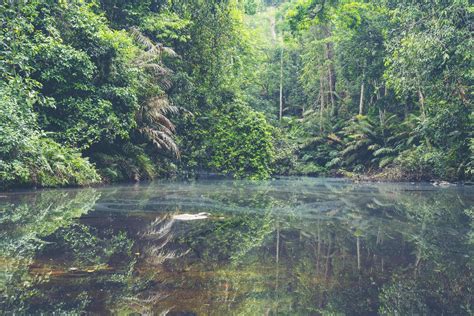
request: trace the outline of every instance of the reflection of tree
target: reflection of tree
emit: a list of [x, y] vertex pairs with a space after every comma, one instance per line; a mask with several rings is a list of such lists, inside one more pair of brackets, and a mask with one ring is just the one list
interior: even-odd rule
[[75, 219], [85, 214], [92, 208], [99, 197], [98, 193], [93, 189], [65, 191], [43, 191], [36, 193], [30, 193], [19, 196], [15, 195], [10, 199], [0, 205], [0, 259], [2, 264], [0, 269], [0, 306], [6, 311], [13, 309], [20, 313], [25, 307], [25, 302], [28, 298], [36, 293], [36, 286], [48, 280], [48, 274], [30, 274], [29, 269], [37, 252], [43, 249], [47, 243], [43, 238], [53, 233], [62, 227], [66, 227], [72, 224]]
[[[393, 187], [385, 192], [383, 187], [371, 194], [372, 198], [351, 195], [346, 191], [344, 195], [345, 207], [339, 207], [337, 213], [332, 210], [327, 210], [327, 214], [334, 214], [331, 218], [324, 218], [303, 226], [300, 221], [288, 225], [285, 235], [296, 235], [288, 232], [301, 227], [299, 240], [288, 240], [282, 244], [293, 252], [289, 258], [299, 258], [299, 263], [291, 262], [291, 266], [296, 266], [300, 299], [306, 297], [306, 306], [317, 306], [333, 312], [352, 313], [372, 311], [376, 312], [380, 303], [378, 295], [384, 283], [390, 280], [390, 275], [398, 276], [384, 287], [380, 299], [384, 305], [379, 310], [402, 314], [408, 309], [397, 310], [397, 305], [390, 306], [385, 292], [390, 293], [399, 288], [404, 289], [410, 287], [413, 294], [410, 299], [402, 295], [400, 301], [410, 306], [421, 306], [432, 313], [442, 311], [448, 314], [465, 314], [469, 301], [469, 290], [471, 274], [468, 268], [468, 258], [464, 257], [470, 251], [466, 244], [466, 230], [468, 226], [463, 210], [467, 203], [454, 197], [452, 192], [447, 191], [442, 195], [438, 192], [429, 192], [417, 193], [398, 191]], [[406, 280], [407, 285], [397, 286], [389, 284], [400, 284], [400, 280]], [[314, 252], [302, 251], [313, 248]], [[422, 313], [424, 309], [412, 310]], [[375, 211], [381, 215], [374, 216]]]
[[169, 247], [171, 242], [175, 237], [173, 230], [173, 226], [176, 224], [176, 220], [169, 214], [165, 214], [158, 217], [150, 224], [142, 235], [142, 239], [146, 243], [142, 246], [143, 258], [149, 266], [158, 266], [163, 264], [167, 261], [179, 258], [187, 254], [190, 250], [188, 249], [180, 251], [179, 249], [174, 249]]
[[17, 254], [26, 255], [28, 252], [27, 246], [32, 242], [39, 242], [39, 238], [54, 233], [58, 228], [70, 225], [74, 219], [78, 218], [89, 211], [94, 205], [99, 195], [94, 189], [89, 190], [71, 191], [46, 191], [24, 195], [14, 202], [0, 205], [0, 225], [2, 226], [0, 246], [3, 254], [13, 255]]
[[226, 261], [238, 262], [242, 258], [251, 250], [260, 247], [267, 235], [272, 231], [270, 214], [257, 215], [242, 214], [234, 215], [227, 214], [225, 218], [206, 223], [197, 223], [188, 231], [186, 236], [181, 238], [182, 242], [189, 245], [199, 259], [203, 264], [211, 266], [219, 265]]
[[426, 309], [430, 313], [448, 314], [459, 315], [472, 313], [472, 303], [469, 298], [472, 290], [472, 272], [470, 266], [470, 255], [473, 249], [468, 236], [472, 230], [472, 220], [464, 210], [467, 203], [458, 196], [447, 190], [430, 195], [412, 194], [410, 199], [406, 196], [402, 197], [399, 202], [404, 208], [404, 213], [407, 218], [416, 225], [417, 229], [404, 233], [404, 239], [413, 246], [414, 261], [411, 266], [412, 271], [393, 275], [391, 281], [385, 285], [381, 293], [382, 306], [380, 310], [387, 314], [397, 313], [402, 314], [408, 311], [415, 313], [423, 313]]
[[[156, 283], [158, 279], [166, 275], [164, 265], [169, 261], [175, 260], [186, 253], [179, 253], [173, 246], [175, 222], [169, 214], [162, 214], [150, 223], [133, 223], [133, 218], [127, 224], [139, 229], [132, 241], [133, 232], [121, 230], [123, 226], [117, 225], [123, 218], [117, 217], [113, 219], [118, 223], [111, 223], [110, 228], [104, 229], [101, 225], [101, 221], [92, 221], [86, 218], [80, 223], [73, 224], [68, 227], [59, 229], [46, 239], [51, 242], [42, 252], [45, 260], [53, 255], [56, 261], [68, 263], [67, 265], [43, 266], [43, 269], [54, 269], [62, 273], [59, 280], [63, 283], [61, 288], [50, 287], [49, 283], [39, 289], [45, 294], [43, 304], [47, 304], [49, 309], [60, 310], [68, 312], [77, 312], [89, 310], [96, 300], [100, 297], [108, 297], [101, 303], [106, 304], [107, 310], [117, 313], [133, 313], [150, 314], [156, 310], [157, 305], [167, 296]], [[60, 294], [64, 287], [69, 288], [68, 306], [63, 306], [63, 298]], [[34, 310], [41, 310], [42, 306], [34, 306]]]
[[[211, 309], [218, 313], [253, 314], [303, 314], [334, 313], [361, 314], [372, 312], [404, 313], [409, 310], [417, 312], [443, 310], [453, 314], [464, 314], [469, 298], [468, 289], [470, 273], [466, 268], [466, 261], [452, 255], [448, 248], [456, 249], [461, 256], [469, 252], [462, 246], [467, 226], [463, 210], [468, 203], [453, 197], [453, 192], [405, 191], [404, 187], [344, 184], [340, 182], [312, 185], [304, 182], [295, 188], [253, 184], [200, 193], [217, 205], [214, 209], [197, 209], [211, 212], [218, 218], [208, 222], [197, 222], [174, 232], [179, 245], [188, 245], [193, 251], [186, 258], [185, 269], [208, 271], [203, 280], [189, 272], [185, 272], [188, 282], [212, 291], [198, 294], [194, 304], [211, 300], [220, 302]], [[385, 298], [396, 297], [397, 290], [400, 298], [396, 303]], [[193, 305], [196, 312], [207, 312], [199, 305]], [[450, 255], [456, 263], [449, 273]], [[173, 279], [165, 282], [180, 282], [173, 274]], [[444, 296], [457, 303], [451, 305]], [[451, 284], [437, 280], [453, 280]], [[452, 229], [452, 236], [443, 236]], [[446, 254], [445, 258], [438, 259], [439, 254]], [[221, 204], [224, 211], [216, 212]], [[433, 248], [443, 245], [432, 254]], [[451, 276], [456, 270], [459, 276]], [[173, 297], [179, 296], [179, 290]]]
[[[311, 203], [294, 206], [288, 213], [285, 208], [277, 212], [278, 220], [273, 227], [275, 238], [269, 239], [255, 252], [248, 253], [241, 261], [239, 273], [231, 273], [235, 268], [224, 269], [222, 273], [227, 276], [226, 282], [242, 289], [248, 281], [258, 285], [258, 280], [249, 278], [249, 274], [259, 275], [258, 271], [264, 266], [281, 272], [274, 274], [265, 274], [265, 280], [274, 279], [277, 287], [257, 287], [245, 289], [259, 297], [245, 297], [241, 307], [247, 310], [275, 313], [280, 312], [310, 314], [322, 312], [356, 314], [383, 312], [404, 314], [408, 311], [453, 314], [468, 314], [471, 278], [467, 254], [470, 252], [466, 242], [469, 229], [469, 223], [463, 211], [470, 202], [448, 190], [442, 192], [428, 191], [405, 191], [405, 187], [368, 185], [364, 187], [349, 185], [341, 187], [336, 185], [320, 192], [313, 189]], [[300, 201], [306, 193], [301, 188], [294, 193], [293, 200]], [[398, 294], [399, 300], [395, 302], [385, 299], [398, 290], [406, 292]], [[275, 258], [278, 253], [279, 265], [267, 258]]]

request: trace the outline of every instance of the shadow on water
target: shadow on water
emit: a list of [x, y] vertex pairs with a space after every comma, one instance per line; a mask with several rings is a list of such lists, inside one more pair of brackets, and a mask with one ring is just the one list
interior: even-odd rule
[[141, 185], [119, 186], [91, 189], [7, 193], [0, 196], [0, 310], [6, 313], [38, 314], [43, 312], [186, 315], [240, 315], [399, 314], [472, 315], [472, 255], [474, 235], [471, 226], [474, 213], [474, 188], [466, 187], [435, 188], [427, 184], [356, 184], [343, 180], [299, 178], [286, 178], [267, 182], [204, 180], [193, 182], [159, 182]]

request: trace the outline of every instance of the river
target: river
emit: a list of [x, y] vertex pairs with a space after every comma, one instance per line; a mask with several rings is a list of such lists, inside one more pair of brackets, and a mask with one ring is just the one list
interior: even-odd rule
[[95, 188], [21, 191], [0, 193], [0, 310], [5, 314], [69, 313], [187, 315], [369, 315], [373, 314], [468, 315], [473, 312], [472, 273], [474, 187], [460, 186], [436, 187], [430, 184], [358, 183], [339, 179], [284, 178], [268, 181], [201, 180], [188, 182], [162, 181], [132, 185], [118, 185]]

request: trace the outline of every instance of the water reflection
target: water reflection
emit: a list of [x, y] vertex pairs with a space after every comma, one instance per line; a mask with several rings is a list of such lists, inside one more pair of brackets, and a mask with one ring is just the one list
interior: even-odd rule
[[[4, 194], [0, 199], [0, 306], [2, 311], [14, 313], [91, 312], [99, 313], [184, 315], [221, 314], [261, 315], [380, 314], [433, 314], [472, 315], [472, 228], [474, 188], [466, 187], [435, 188], [429, 185], [383, 184], [354, 184], [343, 180], [295, 178], [263, 182], [206, 181], [187, 183], [172, 182], [135, 186], [122, 186], [81, 190], [60, 190]], [[184, 221], [177, 215], [204, 213], [210, 214], [207, 219]]]

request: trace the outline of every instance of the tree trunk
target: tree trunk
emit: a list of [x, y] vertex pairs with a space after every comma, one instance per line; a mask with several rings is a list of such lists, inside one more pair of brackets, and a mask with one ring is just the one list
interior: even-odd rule
[[332, 35], [331, 30], [327, 25], [322, 25], [322, 32], [325, 39], [328, 40], [324, 47], [325, 53], [325, 57], [327, 64], [327, 75], [328, 91], [329, 95], [327, 101], [328, 104], [331, 103], [331, 116], [335, 116], [336, 112], [335, 89], [336, 75], [334, 68], [333, 62], [334, 56], [333, 43], [329, 40]]
[[326, 47], [326, 57], [329, 62], [328, 65], [328, 81], [329, 93], [331, 105], [331, 116], [334, 116], [336, 111], [335, 97], [335, 72], [333, 68], [334, 67], [332, 62], [333, 56], [332, 48], [331, 43], [327, 43], [325, 49]]
[[323, 114], [325, 107], [324, 89], [324, 85], [323, 81], [324, 77], [321, 73], [320, 80], [320, 129], [322, 132], [323, 128]]
[[[421, 116], [424, 121], [426, 119], [425, 102], [425, 98], [420, 88], [418, 91], [418, 93], [419, 99], [421, 111]], [[432, 148], [431, 142], [430, 141], [427, 135], [425, 135], [425, 141], [428, 148]]]
[[359, 108], [359, 115], [363, 115], [364, 107], [364, 96], [365, 86], [365, 82], [363, 81], [361, 85], [360, 97]]
[[280, 93], [279, 112], [279, 120], [281, 121], [283, 114], [283, 44], [281, 48], [280, 59]]
[[418, 91], [418, 93], [419, 99], [421, 111], [422, 117], [424, 119], [426, 118], [425, 107], [425, 99], [423, 94], [420, 88]]

